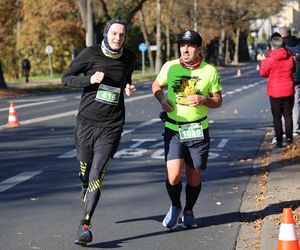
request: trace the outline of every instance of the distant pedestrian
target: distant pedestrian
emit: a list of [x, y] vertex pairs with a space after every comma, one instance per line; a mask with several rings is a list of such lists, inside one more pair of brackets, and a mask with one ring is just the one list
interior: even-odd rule
[[283, 136], [282, 117], [284, 117], [286, 137], [286, 142], [289, 144], [293, 142], [293, 121], [292, 114], [294, 103], [294, 84], [292, 76], [295, 66], [293, 57], [291, 52], [282, 47], [283, 45], [283, 40], [280, 36], [276, 36], [270, 39], [271, 51], [268, 57], [261, 61], [260, 75], [263, 77], [268, 77], [267, 86], [267, 94], [270, 98], [270, 102], [276, 139], [276, 147], [282, 147]]
[[299, 134], [300, 124], [300, 43], [298, 39], [294, 36], [291, 35], [291, 30], [288, 26], [284, 26], [279, 29], [279, 31], [283, 39], [284, 45], [287, 50], [291, 51], [295, 61], [295, 70], [293, 74], [293, 78], [295, 86], [295, 95], [293, 113], [293, 132], [294, 136]]
[[274, 32], [271, 36], [268, 43], [268, 49], [265, 53], [261, 53], [257, 55], [257, 60], [260, 61], [268, 57], [269, 57], [270, 52], [272, 51], [271, 47], [270, 42], [273, 37], [282, 37], [280, 33], [276, 32]]
[[29, 82], [29, 78], [31, 66], [31, 64], [28, 58], [26, 56], [22, 61], [22, 74], [25, 78], [26, 82]]

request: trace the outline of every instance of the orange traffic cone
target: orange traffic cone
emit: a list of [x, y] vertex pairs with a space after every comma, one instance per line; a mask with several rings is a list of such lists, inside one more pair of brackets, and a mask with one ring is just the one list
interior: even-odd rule
[[20, 124], [17, 118], [15, 109], [14, 104], [13, 102], [10, 102], [9, 112], [8, 119], [8, 123], [6, 125], [11, 127], [14, 126], [19, 126]]
[[293, 216], [291, 208], [284, 208], [283, 210], [281, 226], [280, 227], [279, 235], [278, 246], [277, 250], [299, 250], [299, 243], [297, 238], [297, 234], [295, 228]]
[[261, 65], [257, 64], [256, 69], [258, 72], [260, 70], [260, 66]]
[[238, 68], [236, 76], [239, 77], [241, 76], [241, 70], [239, 69]]

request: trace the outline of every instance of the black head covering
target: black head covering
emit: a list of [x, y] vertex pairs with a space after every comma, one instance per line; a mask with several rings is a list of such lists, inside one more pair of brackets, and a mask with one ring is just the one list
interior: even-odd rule
[[202, 45], [202, 39], [199, 33], [193, 30], [188, 30], [179, 34], [177, 41], [178, 45], [181, 42], [186, 42], [200, 46]]
[[270, 40], [274, 37], [282, 37], [280, 33], [276, 32], [275, 32], [271, 35]]
[[[109, 21], [108, 21], [105, 26], [104, 29], [103, 33], [104, 43], [107, 49], [108, 48], [110, 50], [114, 52], [118, 52], [124, 49], [122, 48], [124, 43], [122, 45], [120, 49], [119, 50], [115, 50], [110, 47], [107, 39], [107, 35], [109, 30], [111, 26], [112, 25], [118, 23], [116, 24], [120, 24], [124, 26], [125, 30], [125, 36], [126, 34], [126, 29], [127, 31], [125, 23], [121, 21], [118, 19], [113, 19]], [[125, 40], [124, 41], [125, 43]]]

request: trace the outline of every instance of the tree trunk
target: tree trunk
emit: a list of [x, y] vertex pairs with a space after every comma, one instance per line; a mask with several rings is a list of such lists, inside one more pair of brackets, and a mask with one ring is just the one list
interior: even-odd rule
[[225, 64], [224, 54], [225, 38], [225, 31], [223, 27], [221, 31], [221, 36], [219, 42], [219, 49], [218, 56], [219, 65], [224, 66]]
[[236, 31], [236, 38], [235, 45], [234, 60], [234, 64], [238, 64], [239, 60], [239, 42], [240, 32], [240, 28], [237, 28]]
[[230, 58], [229, 47], [229, 39], [227, 36], [226, 40], [225, 53], [225, 65], [230, 62]]
[[87, 29], [87, 0], [77, 0], [77, 5], [79, 6], [80, 14], [82, 22], [83, 27], [86, 31]]
[[166, 35], [165, 33], [166, 37], [166, 53], [167, 61], [171, 60], [170, 59], [171, 52], [170, 37], [170, 26], [168, 22], [166, 25]]
[[112, 19], [109, 14], [108, 11], [107, 5], [105, 1], [104, 0], [100, 0], [100, 1], [102, 4], [102, 9], [104, 13], [105, 20], [108, 21], [111, 19]]
[[150, 65], [150, 69], [152, 73], [154, 69], [154, 62], [151, 50], [150, 49], [150, 43], [148, 37], [148, 35], [145, 23], [143, 11], [141, 10], [139, 13], [140, 20], [141, 24], [141, 27], [143, 35], [144, 40], [148, 47], [147, 51]]
[[93, 21], [92, 4], [92, 0], [77, 0], [77, 5], [79, 6], [80, 14], [83, 26], [86, 32], [86, 46], [88, 47], [93, 45]]
[[193, 27], [194, 31], [198, 31], [198, 11], [197, 0], [194, 0], [194, 4], [193, 2], [194, 8], [194, 14], [193, 18], [194, 28]]
[[87, 0], [87, 20], [86, 37], [86, 46], [88, 47], [93, 45], [93, 17], [92, 4], [92, 0]]
[[2, 63], [0, 60], [0, 88], [4, 89], [5, 88], [6, 90], [7, 86], [4, 78], [2, 67]]
[[156, 74], [159, 73], [162, 64], [161, 59], [161, 0], [157, 0], [157, 11], [156, 28], [157, 28], [156, 33], [156, 42], [157, 48], [156, 55], [155, 72]]

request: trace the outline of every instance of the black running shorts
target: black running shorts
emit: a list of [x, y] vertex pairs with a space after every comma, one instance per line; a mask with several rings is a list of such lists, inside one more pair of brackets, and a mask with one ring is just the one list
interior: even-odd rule
[[191, 167], [195, 169], [205, 170], [207, 166], [207, 163], [210, 145], [210, 141], [209, 132], [208, 128], [203, 130], [204, 138], [203, 140], [198, 140], [183, 142], [180, 141], [179, 133], [168, 128], [165, 128], [164, 138], [165, 152], [165, 161], [179, 159], [183, 159]]
[[93, 160], [94, 154], [98, 152], [99, 150], [104, 152], [105, 151], [109, 153], [112, 157], [118, 148], [122, 132], [122, 128], [103, 128], [95, 127], [88, 125], [84, 125], [77, 123], [75, 131], [75, 141], [77, 153], [77, 160], [85, 162], [90, 164]]

